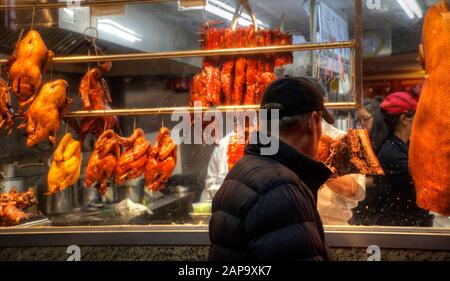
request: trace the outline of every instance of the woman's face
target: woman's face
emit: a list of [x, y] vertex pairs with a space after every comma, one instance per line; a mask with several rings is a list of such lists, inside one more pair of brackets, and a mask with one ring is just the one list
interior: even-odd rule
[[408, 140], [410, 138], [412, 130], [413, 123], [414, 117], [414, 115], [413, 115], [409, 117], [405, 114], [406, 115], [402, 115], [401, 120], [402, 118], [402, 123], [407, 136], [408, 136]]
[[356, 118], [355, 123], [356, 121], [356, 127], [359, 129], [366, 129], [369, 131], [370, 131], [373, 125], [373, 116], [364, 108], [357, 110]]

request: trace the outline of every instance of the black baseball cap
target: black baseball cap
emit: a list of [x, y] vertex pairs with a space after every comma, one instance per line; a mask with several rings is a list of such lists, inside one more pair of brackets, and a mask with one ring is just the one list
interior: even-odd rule
[[326, 94], [325, 90], [315, 79], [307, 77], [289, 77], [274, 81], [266, 90], [263, 96], [261, 104], [261, 109], [279, 109], [279, 118], [287, 117], [304, 114], [315, 111], [319, 111], [322, 112], [324, 120], [330, 124], [334, 124], [335, 119], [325, 107], [323, 98]]

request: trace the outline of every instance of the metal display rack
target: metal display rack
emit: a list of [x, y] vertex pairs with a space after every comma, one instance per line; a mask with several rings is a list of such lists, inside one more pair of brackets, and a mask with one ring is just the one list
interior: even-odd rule
[[[361, 21], [362, 5], [361, 0], [355, 0], [355, 39], [350, 41], [298, 44], [282, 46], [257, 47], [249, 48], [238, 48], [211, 50], [193, 50], [162, 52], [152, 52], [125, 54], [95, 55], [69, 56], [57, 56], [51, 61], [54, 63], [81, 63], [96, 62], [108, 60], [115, 61], [152, 60], [156, 59], [179, 58], [198, 57], [269, 53], [304, 51], [331, 49], [350, 49], [352, 60], [352, 84], [353, 94], [355, 98], [355, 102], [344, 102], [326, 103], [326, 108], [337, 110], [350, 110], [359, 108], [362, 98], [362, 52], [361, 48], [362, 32], [362, 25]], [[187, 107], [167, 107], [163, 108], [122, 109], [87, 111], [81, 110], [67, 113], [64, 117], [76, 117], [95, 116], [118, 115], [126, 116], [141, 115], [146, 115], [169, 114], [176, 111], [182, 111], [193, 112], [199, 108]], [[102, 1], [84, 1], [76, 4], [82, 7], [88, 7], [114, 5], [137, 4], [147, 4], [174, 2], [176, 0], [121, 0], [115, 1], [106, 0]], [[5, 5], [0, 5], [0, 10], [9, 9], [37, 9], [62, 8], [67, 7], [67, 3], [41, 3], [39, 4]], [[200, 108], [203, 110], [247, 110], [249, 109], [258, 110], [258, 105], [241, 106], [220, 106], [213, 108]], [[315, 0], [311, 3], [314, 14], [317, 13]], [[0, 64], [6, 63], [8, 59], [0, 59]]]

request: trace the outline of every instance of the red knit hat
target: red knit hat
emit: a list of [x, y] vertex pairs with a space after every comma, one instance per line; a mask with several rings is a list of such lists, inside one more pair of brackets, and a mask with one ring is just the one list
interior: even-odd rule
[[397, 92], [391, 94], [385, 98], [381, 105], [382, 109], [389, 114], [394, 115], [400, 115], [412, 111], [416, 111], [417, 105], [417, 101], [409, 94], [405, 92]]

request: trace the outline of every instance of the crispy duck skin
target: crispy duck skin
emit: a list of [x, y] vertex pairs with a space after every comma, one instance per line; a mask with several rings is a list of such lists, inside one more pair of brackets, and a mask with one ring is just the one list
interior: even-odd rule
[[[255, 98], [256, 90], [258, 75], [258, 56], [254, 55], [248, 55], [246, 62], [247, 64], [246, 69], [246, 91], [244, 100], [244, 104], [249, 105], [255, 104]], [[247, 47], [257, 47], [256, 37], [256, 33], [255, 28], [252, 24], [246, 28], [246, 43]]]
[[[220, 105], [221, 103], [221, 99], [220, 70], [219, 65], [220, 57], [204, 57], [202, 71], [198, 74], [194, 76], [190, 92], [190, 103], [191, 107], [196, 101], [202, 102], [202, 106], [206, 107]], [[214, 21], [209, 21], [202, 25], [201, 30], [201, 36], [203, 39], [202, 48], [208, 50], [221, 48], [223, 41], [223, 30], [213, 27], [220, 22]]]
[[11, 134], [14, 123], [14, 112], [11, 106], [11, 101], [10, 90], [8, 84], [4, 80], [0, 78], [0, 130], [4, 127], [5, 127], [8, 134]]
[[[208, 21], [201, 25], [201, 31], [200, 29], [201, 37], [203, 40], [202, 48], [208, 50], [220, 49], [222, 47], [224, 36], [224, 30], [216, 27], [215, 26], [222, 23], [222, 21]], [[209, 57], [205, 57], [203, 61], [203, 67], [213, 66], [216, 67], [218, 66], [220, 60], [219, 56]]]
[[202, 106], [206, 106], [205, 107], [209, 106], [209, 101], [206, 92], [207, 87], [206, 86], [207, 82], [206, 75], [205, 71], [202, 70], [202, 71], [194, 76], [193, 79], [190, 91], [190, 106], [194, 106], [195, 101], [196, 102], [200, 102]]
[[107, 182], [113, 175], [120, 157], [120, 149], [119, 140], [115, 132], [111, 129], [104, 132], [98, 139], [95, 145], [94, 150], [88, 163], [86, 170], [86, 175], [85, 184], [88, 189], [95, 183], [97, 188], [98, 188], [101, 195], [105, 194], [107, 186]]
[[[81, 80], [79, 90], [79, 94], [81, 97], [83, 108], [85, 110], [109, 110], [111, 109], [110, 105], [112, 101], [110, 94], [108, 85], [105, 79], [103, 78], [106, 73], [110, 71], [112, 65], [109, 60], [90, 69]], [[85, 117], [81, 118], [80, 133], [81, 142], [83, 142], [87, 134], [92, 133], [98, 138], [105, 130], [113, 129], [120, 134], [120, 129], [118, 126], [118, 121], [116, 116], [104, 116], [102, 117]]]
[[[277, 79], [277, 78], [274, 72], [275, 64], [275, 54], [265, 54], [261, 55], [258, 64], [258, 70], [256, 87], [255, 96], [255, 103], [258, 104], [260, 103], [265, 90], [271, 83]], [[262, 46], [269, 46], [273, 45], [272, 32], [271, 30], [266, 29], [258, 31], [257, 38], [257, 45], [261, 47]]]
[[145, 134], [142, 129], [138, 128], [129, 138], [119, 138], [120, 144], [125, 148], [119, 159], [115, 172], [115, 182], [118, 184], [122, 184], [129, 180], [136, 179], [142, 175], [143, 175], [148, 159], [148, 155], [150, 146], [150, 142], [145, 139]]
[[217, 106], [221, 104], [221, 100], [220, 95], [221, 91], [220, 78], [220, 71], [218, 67], [214, 67], [210, 66], [212, 67], [205, 67], [204, 70], [206, 74], [207, 84], [207, 90], [206, 88], [208, 102], [210, 106]]
[[[235, 63], [234, 83], [233, 96], [233, 104], [238, 105], [243, 104], [244, 90], [244, 86], [246, 78], [246, 57], [241, 55], [237, 57]], [[235, 32], [235, 37], [236, 47], [241, 48], [246, 46], [246, 32], [245, 28], [237, 28]]]
[[320, 142], [317, 157], [317, 159], [329, 167], [333, 172], [332, 178], [338, 177], [351, 174], [380, 175], [385, 175], [373, 151], [367, 130], [349, 130], [347, 134], [341, 137], [334, 139], [326, 135], [323, 135]]
[[[277, 29], [275, 29], [273, 34], [274, 44], [276, 46], [282, 46], [291, 45], [292, 43], [292, 35], [282, 32]], [[284, 53], [277, 53], [275, 56], [275, 67], [281, 67], [284, 65], [293, 63], [293, 57], [291, 52], [286, 52]]]
[[64, 136], [58, 146], [53, 155], [53, 160], [48, 175], [48, 190], [47, 195], [53, 194], [59, 191], [63, 191], [69, 186], [74, 184], [79, 179], [82, 161], [81, 146], [80, 142], [74, 139], [70, 133]]
[[429, 8], [423, 24], [421, 62], [425, 69], [426, 77], [414, 119], [409, 149], [409, 165], [416, 189], [417, 199], [417, 205], [423, 209], [432, 211], [446, 216], [450, 215], [450, 116], [449, 112], [450, 102], [449, 90], [450, 86], [449, 74], [450, 64], [450, 11], [447, 1], [441, 0], [435, 5]]
[[35, 99], [25, 115], [25, 122], [18, 127], [18, 129], [26, 129], [27, 135], [27, 146], [30, 147], [35, 145], [44, 139], [48, 138], [52, 146], [55, 142], [56, 134], [60, 127], [60, 123], [65, 113], [69, 108], [72, 103], [71, 99], [67, 97], [68, 83], [64, 80], [61, 79], [45, 83], [41, 88], [38, 95]]
[[12, 82], [12, 91], [17, 98], [20, 104], [19, 113], [22, 113], [27, 106], [32, 103], [42, 83], [42, 74], [50, 63], [54, 55], [52, 51], [48, 51], [46, 46], [38, 32], [34, 30], [30, 30], [26, 35], [16, 46], [15, 52], [10, 59], [7, 66], [9, 78]]
[[174, 142], [170, 135], [169, 130], [165, 127], [161, 128], [157, 138], [156, 142], [153, 146], [149, 148], [149, 157], [148, 162], [145, 169], [145, 181], [147, 189], [150, 190], [158, 191], [164, 188], [169, 178], [175, 169], [177, 157], [177, 146]]
[[25, 221], [29, 219], [31, 215], [23, 211], [37, 204], [36, 196], [31, 188], [26, 192], [22, 193], [18, 193], [14, 187], [9, 193], [0, 194], [0, 225], [7, 226], [11, 225], [15, 225]]
[[[231, 105], [233, 100], [233, 76], [234, 70], [235, 60], [234, 56], [227, 56], [223, 58], [223, 62], [222, 64], [220, 81], [222, 89], [223, 94], [223, 98], [225, 105]], [[229, 27], [224, 30], [224, 48], [234, 48], [234, 33], [231, 27]]]

